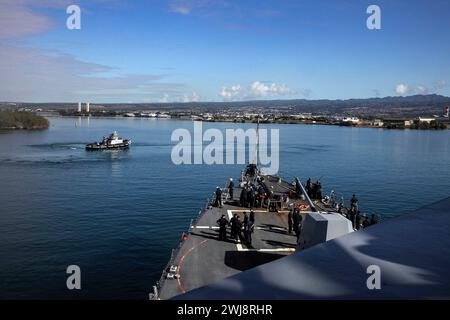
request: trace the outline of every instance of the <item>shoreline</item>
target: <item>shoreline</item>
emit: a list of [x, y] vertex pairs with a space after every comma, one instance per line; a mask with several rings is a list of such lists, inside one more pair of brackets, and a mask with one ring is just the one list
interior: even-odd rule
[[11, 127], [0, 127], [0, 132], [13, 131], [41, 131], [46, 130], [50, 127], [35, 127], [29, 128]]
[[[309, 120], [305, 121], [285, 120], [265, 120], [260, 122], [260, 124], [285, 125], [310, 125], [331, 126], [335, 126], [353, 128], [386, 129], [384, 130], [401, 130], [424, 131], [439, 131], [450, 130], [450, 126], [444, 124], [446, 128], [435, 128], [431, 127], [427, 128], [405, 127], [393, 127], [379, 126], [364, 124], [354, 124], [352, 125], [335, 122], [313, 121]], [[212, 120], [202, 119], [196, 119], [176, 117], [164, 118], [166, 117], [142, 117], [138, 116], [134, 117], [130, 117], [119, 115], [114, 116], [110, 115], [105, 116], [92, 114], [90, 115], [82, 114], [84, 115], [62, 115], [58, 113], [50, 115], [44, 115], [47, 117], [74, 118], [114, 119], [157, 120], [191, 121], [192, 122], [197, 121], [209, 123], [215, 123], [213, 122], [221, 123], [244, 124], [256, 124], [258, 120], [248, 120], [226, 119], [216, 119]]]

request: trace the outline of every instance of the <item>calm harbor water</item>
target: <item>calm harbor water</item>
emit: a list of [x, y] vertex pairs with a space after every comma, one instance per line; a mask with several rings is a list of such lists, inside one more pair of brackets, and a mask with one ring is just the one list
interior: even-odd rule
[[[16, 298], [49, 299], [95, 298], [146, 299], [152, 285], [157, 280], [181, 234], [217, 185], [223, 185], [228, 177], [239, 177], [242, 165], [201, 165], [179, 166], [172, 164], [170, 156], [173, 144], [170, 140], [172, 131], [178, 128], [192, 129], [193, 123], [189, 121], [142, 119], [104, 119], [50, 118], [50, 130], [38, 132], [0, 132], [0, 299]], [[268, 125], [263, 127], [280, 129], [280, 174], [290, 179], [295, 176], [321, 178], [325, 191], [336, 190], [338, 195], [343, 194], [347, 203], [353, 192], [357, 194], [362, 212], [377, 213], [387, 219], [448, 196], [450, 192], [450, 131], [428, 131], [392, 130], [302, 125]], [[135, 143], [130, 150], [114, 152], [85, 152], [84, 143], [95, 141], [115, 129], [122, 136], [132, 138]], [[72, 264], [80, 265], [82, 272], [82, 291], [68, 291], [66, 287], [66, 267]], [[219, 123], [204, 123], [204, 128], [214, 127], [221, 129], [254, 126]]]

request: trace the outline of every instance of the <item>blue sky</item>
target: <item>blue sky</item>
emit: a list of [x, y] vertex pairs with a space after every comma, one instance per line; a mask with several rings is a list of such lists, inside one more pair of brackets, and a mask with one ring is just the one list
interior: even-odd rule
[[[258, 99], [339, 99], [432, 93], [450, 95], [450, 2], [445, 0], [348, 1], [254, 0], [237, 1], [229, 0], [155, 0], [149, 1], [99, 0], [83, 1], [49, 0], [1, 0], [0, 5], [0, 95], [0, 101], [69, 102], [84, 101], [99, 102], [151, 102], [222, 101]], [[66, 7], [75, 3], [81, 7], [81, 30], [67, 30], [66, 25]], [[366, 28], [367, 8], [371, 3], [381, 7], [381, 30], [370, 30]]]

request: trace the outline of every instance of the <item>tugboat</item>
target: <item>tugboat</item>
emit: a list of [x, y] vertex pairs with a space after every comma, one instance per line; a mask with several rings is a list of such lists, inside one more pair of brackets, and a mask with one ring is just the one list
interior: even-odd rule
[[103, 142], [96, 142], [89, 144], [86, 145], [86, 150], [104, 150], [123, 149], [127, 149], [130, 145], [132, 140], [128, 139], [123, 139], [119, 137], [118, 136], [116, 131], [112, 132], [108, 137], [104, 137], [102, 141]]

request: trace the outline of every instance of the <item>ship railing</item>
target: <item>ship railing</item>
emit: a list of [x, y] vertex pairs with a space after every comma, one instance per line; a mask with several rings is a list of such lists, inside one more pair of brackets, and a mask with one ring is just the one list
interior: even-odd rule
[[151, 299], [158, 300], [159, 298], [159, 293], [160, 289], [164, 286], [165, 282], [167, 279], [168, 271], [170, 267], [173, 263], [175, 257], [179, 250], [178, 246], [177, 248], [173, 249], [172, 249], [170, 258], [163, 271], [160, 278], [156, 283], [154, 287], [154, 292], [153, 294], [149, 294], [149, 298]]
[[154, 291], [156, 291], [156, 294], [154, 293], [150, 295], [153, 299], [159, 299], [158, 293], [160, 290], [164, 285], [164, 284], [167, 280], [167, 276], [169, 272], [171, 266], [174, 265], [175, 259], [177, 256], [182, 246], [184, 239], [184, 235], [187, 233], [183, 233], [182, 236], [179, 241], [175, 248], [172, 249], [171, 252], [170, 258], [167, 263], [162, 273], [160, 278], [157, 282], [155, 286]]
[[153, 293], [149, 293], [149, 298], [155, 300], [159, 299], [159, 293], [160, 289], [164, 286], [164, 284], [167, 280], [168, 271], [172, 265], [174, 265], [176, 257], [177, 257], [180, 250], [184, 241], [186, 235], [190, 234], [192, 228], [198, 221], [205, 212], [206, 212], [210, 205], [210, 199], [207, 199], [204, 207], [200, 209], [198, 214], [196, 218], [191, 220], [187, 230], [181, 234], [182, 236], [179, 241], [175, 248], [172, 249], [170, 258], [163, 271], [160, 278], [153, 287]]
[[196, 218], [192, 219], [189, 228], [189, 232], [192, 228], [191, 227], [195, 225], [199, 220], [206, 212], [211, 205], [211, 200], [208, 198], [205, 203], [203, 207], [200, 209], [198, 214]]

